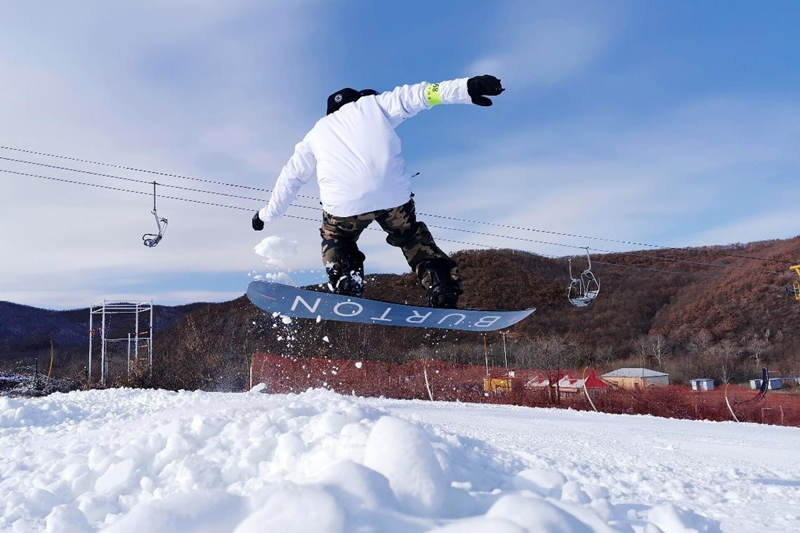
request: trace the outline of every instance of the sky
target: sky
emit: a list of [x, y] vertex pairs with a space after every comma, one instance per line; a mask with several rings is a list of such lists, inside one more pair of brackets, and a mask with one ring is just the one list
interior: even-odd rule
[[[211, 0], [121, 3], [93, 1], [66, 4], [0, 3], [0, 145], [269, 189], [296, 144], [324, 113], [327, 95], [345, 86], [390, 90], [403, 83], [431, 82], [487, 73], [500, 77], [507, 89], [490, 108], [467, 105], [437, 106], [398, 127], [409, 169], [422, 173], [413, 181], [418, 213], [674, 247], [719, 244], [792, 237], [799, 233], [800, 48], [797, 44], [798, 2], [680, 1], [641, 2], [537, 1], [460, 2], [432, 10], [430, 2], [306, 1]], [[298, 252], [285, 265], [297, 283], [322, 280], [317, 201], [301, 198], [289, 213], [312, 221], [283, 218], [254, 233], [249, 218], [268, 200], [268, 193], [194, 182], [0, 149], [6, 157], [257, 198], [252, 200], [161, 188], [159, 193], [238, 206], [230, 209], [160, 198], [159, 214], [169, 219], [167, 234], [156, 249], [142, 246], [141, 234], [155, 231], [151, 197], [0, 173], [0, 220], [4, 241], [0, 271], [0, 300], [52, 308], [84, 307], [105, 299], [151, 299], [160, 304], [226, 300], [242, 295], [252, 277], [275, 269], [253, 251], [263, 237], [278, 236], [291, 242]], [[581, 253], [581, 246], [622, 251], [640, 246], [422, 216], [447, 252], [480, 246], [511, 247], [556, 256]], [[379, 231], [366, 231], [359, 243], [367, 255], [366, 272], [407, 272], [401, 252], [387, 244]], [[151, 192], [152, 186], [0, 159], [1, 169]], [[315, 183], [300, 193], [317, 196]]]

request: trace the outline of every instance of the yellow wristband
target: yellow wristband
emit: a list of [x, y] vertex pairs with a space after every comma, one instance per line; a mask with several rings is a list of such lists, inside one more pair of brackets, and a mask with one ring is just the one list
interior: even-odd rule
[[434, 83], [426, 87], [425, 92], [426, 99], [428, 103], [431, 107], [442, 103], [441, 96], [439, 90], [439, 83]]

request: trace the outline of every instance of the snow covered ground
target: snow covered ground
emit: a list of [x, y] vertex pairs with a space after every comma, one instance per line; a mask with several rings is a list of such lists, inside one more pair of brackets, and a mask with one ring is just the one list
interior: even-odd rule
[[355, 398], [318, 390], [296, 395], [240, 394], [117, 389], [51, 395], [44, 398], [0, 398], [0, 531], [107, 531], [121, 532], [248, 531], [400, 531], [518, 532], [523, 531], [715, 531], [800, 530], [800, 430], [793, 428], [674, 420], [502, 406]]

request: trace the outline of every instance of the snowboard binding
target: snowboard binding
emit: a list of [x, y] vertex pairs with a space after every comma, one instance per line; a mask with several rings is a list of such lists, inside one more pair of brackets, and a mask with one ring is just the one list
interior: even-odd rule
[[326, 267], [329, 278], [329, 289], [334, 293], [347, 296], [362, 297], [364, 288], [363, 271], [363, 264], [354, 264], [350, 262], [343, 262], [338, 265], [330, 265]]
[[428, 303], [429, 307], [456, 309], [459, 297], [462, 293], [461, 284], [459, 280], [455, 279], [452, 274], [452, 266], [445, 261], [435, 260], [431, 260], [423, 263], [418, 267], [421, 274], [420, 279], [424, 286], [428, 287], [427, 291]]
[[334, 286], [333, 292], [337, 294], [356, 297], [363, 297], [363, 278], [361, 274], [352, 270], [350, 273], [339, 278]]

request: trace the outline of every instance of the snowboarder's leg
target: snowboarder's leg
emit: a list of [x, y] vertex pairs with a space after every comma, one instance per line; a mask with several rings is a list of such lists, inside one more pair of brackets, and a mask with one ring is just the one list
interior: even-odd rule
[[338, 217], [323, 211], [323, 223], [320, 231], [322, 239], [322, 260], [328, 274], [331, 286], [336, 293], [352, 296], [361, 296], [363, 292], [363, 264], [365, 256], [358, 248], [356, 243], [361, 233], [375, 218], [375, 213], [369, 213], [348, 217]]
[[456, 308], [459, 297], [462, 293], [460, 272], [455, 262], [448, 258], [447, 260], [435, 259], [425, 261], [418, 266], [417, 272], [423, 286], [427, 288], [429, 305], [433, 307], [444, 308]]
[[435, 244], [434, 240], [426, 225], [416, 219], [415, 207], [413, 199], [398, 207], [380, 212], [375, 219], [388, 234], [386, 241], [390, 244], [401, 248], [408, 263], [428, 292], [429, 304], [434, 307], [442, 307], [455, 308], [461, 292], [461, 275], [455, 262]]

